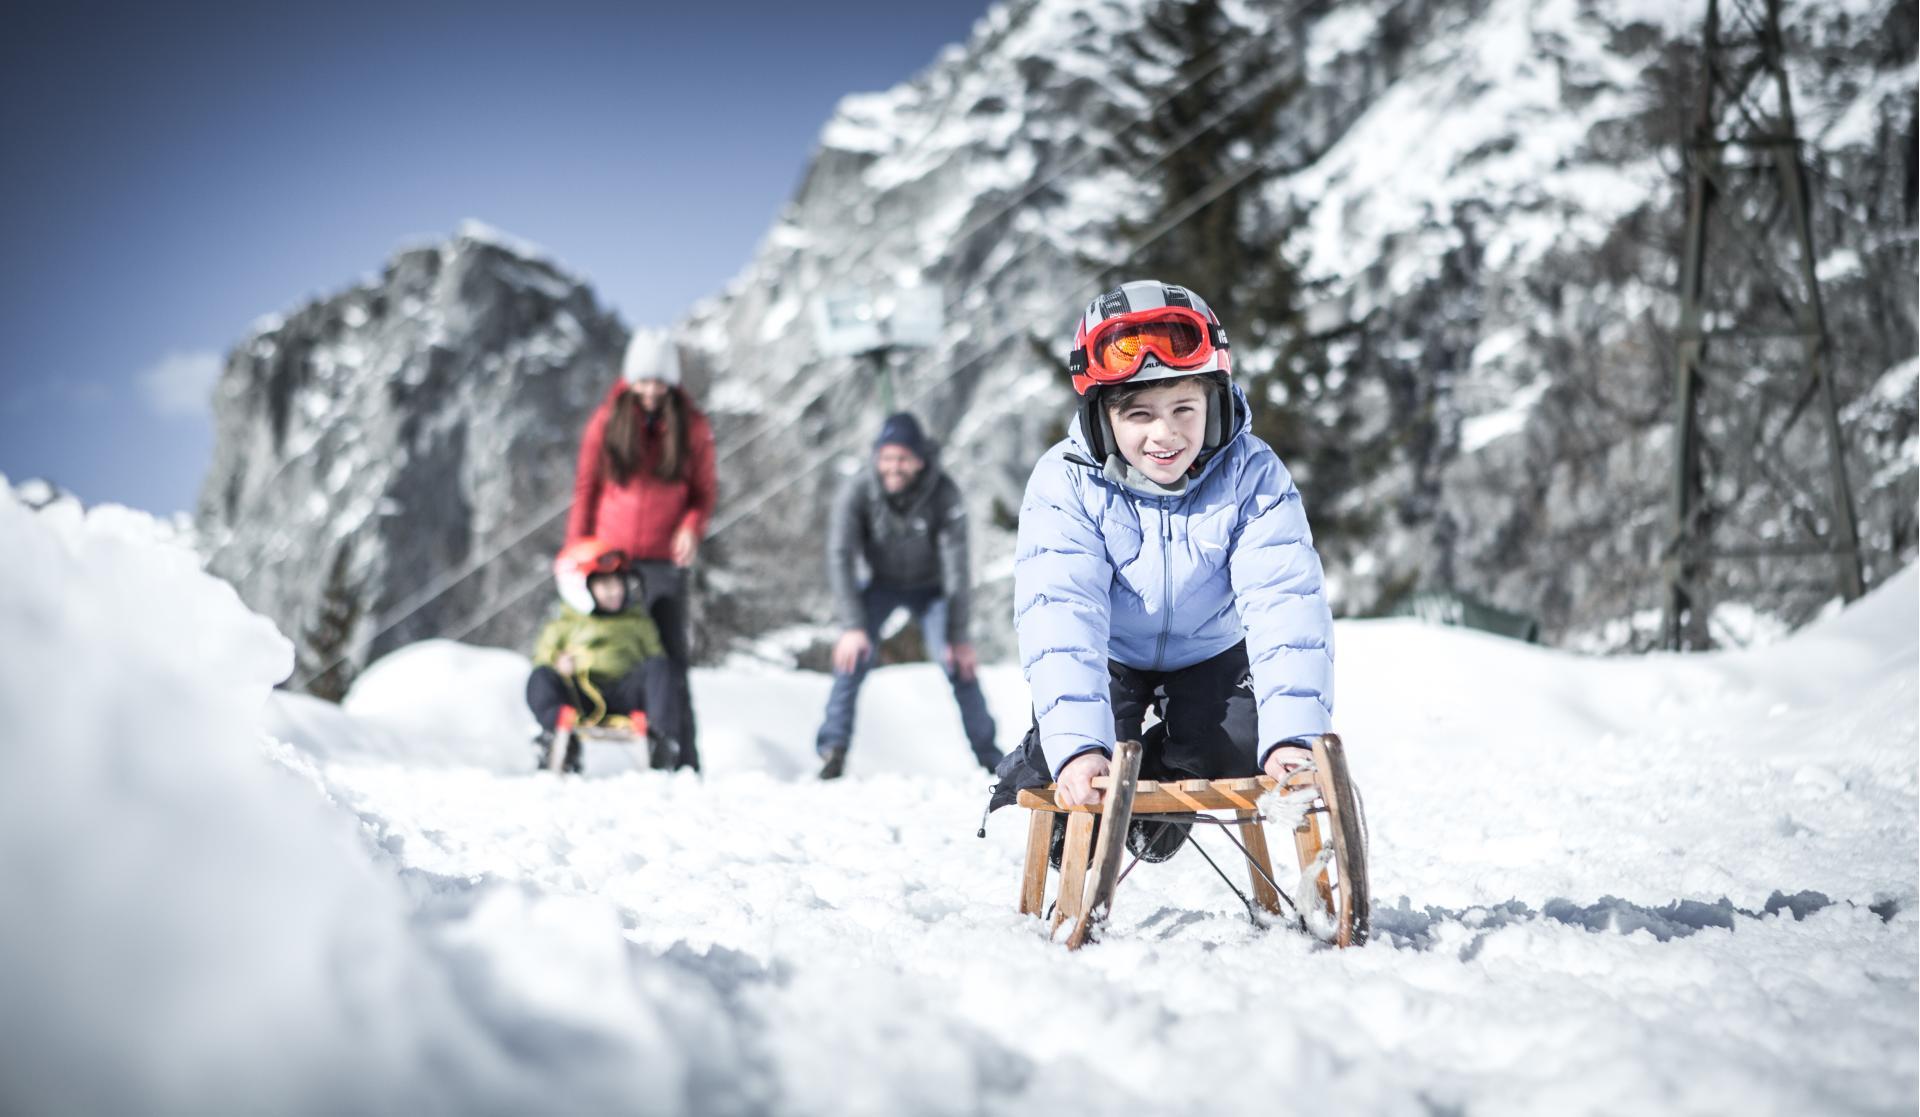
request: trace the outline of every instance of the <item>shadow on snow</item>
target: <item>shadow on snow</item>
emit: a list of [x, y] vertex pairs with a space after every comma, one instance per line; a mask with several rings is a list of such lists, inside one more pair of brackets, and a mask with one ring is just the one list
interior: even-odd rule
[[[1803, 891], [1789, 895], [1776, 890], [1759, 912], [1740, 908], [1724, 897], [1713, 903], [1683, 899], [1656, 908], [1608, 896], [1585, 906], [1566, 899], [1549, 899], [1538, 911], [1520, 901], [1454, 910], [1431, 906], [1415, 909], [1406, 897], [1401, 897], [1397, 906], [1375, 905], [1370, 916], [1374, 941], [1402, 949], [1429, 950], [1440, 945], [1440, 929], [1447, 924], [1459, 924], [1481, 932], [1460, 949], [1463, 962], [1477, 955], [1488, 933], [1516, 924], [1544, 919], [1596, 932], [1630, 933], [1645, 930], [1662, 943], [1711, 928], [1735, 930], [1737, 918], [1754, 919], [1788, 912], [1796, 922], [1837, 902], [1820, 892]], [[1890, 921], [1900, 909], [1899, 901], [1885, 898], [1868, 907], [1884, 921]]]

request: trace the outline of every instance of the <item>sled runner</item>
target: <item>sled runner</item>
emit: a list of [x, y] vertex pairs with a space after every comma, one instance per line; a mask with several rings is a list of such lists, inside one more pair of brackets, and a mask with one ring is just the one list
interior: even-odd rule
[[649, 766], [656, 769], [671, 768], [677, 758], [665, 754], [667, 746], [658, 736], [649, 733], [645, 713], [637, 712], [631, 716], [611, 716], [593, 725], [576, 725], [573, 709], [563, 707], [546, 758], [546, 769], [557, 774], [565, 771], [569, 756], [574, 756], [589, 742], [645, 747], [647, 751]]
[[[1067, 815], [1059, 892], [1052, 910], [1052, 933], [1071, 921], [1067, 949], [1075, 949], [1096, 938], [1111, 909], [1114, 891], [1133, 866], [1121, 868], [1129, 826], [1139, 820], [1217, 826], [1233, 840], [1249, 864], [1252, 901], [1222, 875], [1247, 906], [1290, 921], [1343, 948], [1365, 943], [1370, 926], [1364, 816], [1337, 736], [1329, 734], [1314, 739], [1311, 764], [1290, 773], [1280, 792], [1308, 800], [1293, 841], [1300, 868], [1298, 900], [1284, 890], [1274, 874], [1258, 806], [1259, 797], [1278, 786], [1269, 776], [1211, 780], [1155, 781], [1138, 779], [1141, 745], [1125, 741], [1117, 748], [1111, 775], [1092, 781], [1103, 794], [1100, 805], [1068, 807], [1055, 803], [1053, 786], [1020, 791], [1017, 802], [1031, 811], [1018, 911], [1042, 916], [1056, 815]], [[1201, 812], [1231, 812], [1232, 818], [1217, 818]], [[1194, 848], [1219, 872], [1202, 847]]]

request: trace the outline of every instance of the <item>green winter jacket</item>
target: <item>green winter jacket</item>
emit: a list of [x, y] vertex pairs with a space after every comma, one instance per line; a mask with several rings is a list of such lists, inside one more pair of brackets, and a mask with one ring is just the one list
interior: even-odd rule
[[610, 615], [587, 615], [563, 604], [559, 614], [543, 628], [536, 641], [532, 662], [539, 666], [554, 667], [561, 654], [572, 655], [574, 672], [570, 681], [588, 700], [588, 708], [581, 711], [583, 724], [599, 722], [606, 714], [600, 688], [611, 684], [651, 657], [665, 654], [655, 622], [644, 609], [636, 608]]

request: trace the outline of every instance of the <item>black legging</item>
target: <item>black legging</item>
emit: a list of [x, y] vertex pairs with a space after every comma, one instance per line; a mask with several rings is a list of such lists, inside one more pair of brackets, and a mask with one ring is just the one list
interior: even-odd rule
[[[1248, 681], [1249, 657], [1243, 641], [1205, 661], [1171, 671], [1148, 671], [1109, 660], [1109, 687], [1117, 740], [1140, 738], [1144, 748], [1139, 776], [1144, 779], [1228, 778], [1260, 775], [1257, 706]], [[997, 769], [998, 782], [990, 797], [990, 811], [1014, 803], [1019, 790], [1046, 786], [1055, 778], [1041, 744], [1037, 718], [1020, 745], [1004, 758]], [[1145, 711], [1156, 704], [1164, 720], [1142, 733]]]
[[670, 562], [651, 560], [635, 563], [642, 576], [648, 612], [656, 624], [667, 658], [671, 662], [679, 695], [684, 736], [681, 741], [682, 755], [698, 768], [697, 729], [689, 682], [690, 654], [690, 614], [688, 600], [686, 571]]

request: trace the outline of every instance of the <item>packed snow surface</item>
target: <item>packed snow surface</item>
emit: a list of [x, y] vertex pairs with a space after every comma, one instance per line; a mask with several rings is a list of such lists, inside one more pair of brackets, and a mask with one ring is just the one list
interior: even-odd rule
[[[64, 1113], [452, 1112], [912, 1114], [1913, 1113], [1916, 1101], [1917, 578], [1909, 570], [1860, 603], [1767, 650], [1597, 660], [1399, 620], [1340, 625], [1338, 717], [1371, 824], [1375, 942], [1338, 952], [1291, 928], [1260, 929], [1192, 851], [1129, 877], [1105, 941], [1071, 955], [1013, 910], [1025, 819], [1005, 810], [976, 838], [985, 789], [934, 668], [884, 667], [870, 679], [847, 780], [818, 784], [809, 745], [826, 678], [745, 663], [695, 673], [706, 778], [639, 771], [616, 746], [594, 746], [585, 779], [531, 773], [521, 656], [442, 642], [407, 647], [371, 669], [341, 707], [269, 691], [291, 668], [290, 646], [163, 529], [122, 509], [28, 508], [0, 495], [0, 886], [0, 1111]], [[1004, 746], [1016, 743], [1028, 713], [1016, 669], [985, 671]]]

